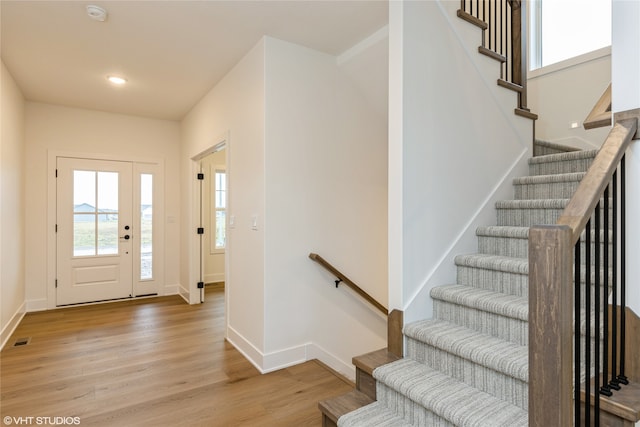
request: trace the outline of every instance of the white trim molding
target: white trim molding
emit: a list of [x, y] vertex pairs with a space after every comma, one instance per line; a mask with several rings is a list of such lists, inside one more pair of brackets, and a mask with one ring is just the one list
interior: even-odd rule
[[22, 320], [26, 313], [26, 304], [27, 303], [23, 302], [18, 309], [7, 323], [2, 330], [0, 334], [0, 350], [2, 350], [15, 330]]

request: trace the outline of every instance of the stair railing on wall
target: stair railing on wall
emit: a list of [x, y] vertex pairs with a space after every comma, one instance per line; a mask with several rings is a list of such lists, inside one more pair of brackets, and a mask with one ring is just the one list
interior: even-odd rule
[[402, 330], [404, 323], [403, 314], [402, 310], [395, 309], [389, 312], [388, 309], [351, 280], [331, 264], [319, 255], [315, 253], [310, 253], [309, 258], [322, 266], [336, 277], [334, 281], [336, 288], [342, 283], [346, 285], [362, 298], [387, 317], [387, 348], [389, 352], [399, 357], [403, 357], [403, 350], [404, 348]]
[[527, 105], [527, 81], [526, 77], [527, 67], [527, 16], [525, 2], [520, 0], [461, 0], [461, 5], [458, 16], [471, 22], [483, 29], [482, 45], [479, 51], [502, 62], [501, 75], [498, 84], [518, 91], [518, 109], [529, 113]]
[[601, 396], [610, 396], [629, 382], [625, 370], [626, 329], [625, 320], [625, 191], [625, 151], [633, 139], [637, 138], [638, 118], [624, 118], [617, 121], [577, 190], [555, 225], [531, 227], [529, 235], [529, 426], [599, 425]]

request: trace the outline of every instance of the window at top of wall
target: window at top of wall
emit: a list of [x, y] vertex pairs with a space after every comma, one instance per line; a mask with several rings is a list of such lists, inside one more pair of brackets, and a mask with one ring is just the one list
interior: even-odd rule
[[534, 0], [530, 2], [531, 32], [531, 69], [543, 67], [611, 45], [611, 0]]

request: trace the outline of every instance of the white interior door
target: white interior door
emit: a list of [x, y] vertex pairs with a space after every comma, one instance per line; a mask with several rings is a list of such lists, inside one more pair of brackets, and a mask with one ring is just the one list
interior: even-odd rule
[[138, 240], [133, 219], [132, 162], [96, 160], [57, 157], [57, 270], [56, 305], [64, 305], [133, 297], [132, 285], [133, 279], [132, 273], [134, 246]]

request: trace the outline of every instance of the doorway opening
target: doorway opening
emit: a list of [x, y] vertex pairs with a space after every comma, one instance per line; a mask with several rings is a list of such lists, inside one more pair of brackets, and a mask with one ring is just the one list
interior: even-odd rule
[[[228, 168], [228, 140], [226, 136], [218, 139], [217, 143], [209, 149], [193, 158], [197, 177], [197, 187], [195, 200], [197, 220], [197, 249], [194, 253], [198, 259], [196, 276], [198, 285], [198, 299], [201, 304], [205, 301], [205, 287], [212, 287], [225, 288], [227, 284], [228, 248], [227, 229], [228, 217], [227, 213], [229, 201], [228, 186], [229, 179]], [[193, 303], [194, 298], [190, 298]]]

